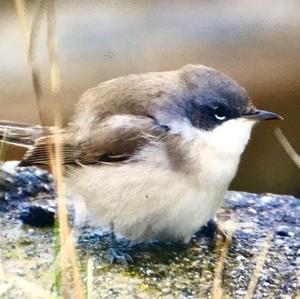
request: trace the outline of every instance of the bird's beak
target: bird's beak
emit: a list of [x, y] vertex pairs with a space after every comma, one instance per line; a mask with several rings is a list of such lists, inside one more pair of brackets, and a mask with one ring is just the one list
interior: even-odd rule
[[274, 120], [279, 119], [283, 120], [283, 117], [275, 113], [268, 111], [266, 111], [257, 109], [252, 112], [246, 114], [242, 116], [244, 118], [251, 119], [259, 121], [266, 120]]

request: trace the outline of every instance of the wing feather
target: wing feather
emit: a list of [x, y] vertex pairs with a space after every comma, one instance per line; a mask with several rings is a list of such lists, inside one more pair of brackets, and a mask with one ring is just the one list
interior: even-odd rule
[[[109, 117], [95, 125], [88, 131], [83, 136], [70, 127], [64, 132], [62, 132], [62, 137], [63, 143], [61, 149], [60, 157], [63, 164], [75, 164], [79, 165], [92, 164], [99, 164], [109, 162], [120, 162], [128, 160], [137, 151], [147, 144], [158, 142], [168, 133], [168, 127], [159, 124], [151, 117], [123, 114], [125, 115], [114, 115]], [[50, 164], [49, 153], [54, 153], [55, 135], [51, 134], [37, 139], [32, 149], [28, 150], [20, 164], [22, 166], [41, 164]]]

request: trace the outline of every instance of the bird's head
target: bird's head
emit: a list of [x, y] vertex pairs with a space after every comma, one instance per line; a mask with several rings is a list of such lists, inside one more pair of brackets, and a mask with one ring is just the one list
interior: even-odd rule
[[257, 109], [253, 104], [246, 90], [235, 81], [217, 70], [200, 65], [187, 65], [180, 70], [180, 79], [186, 91], [182, 102], [178, 105], [184, 108], [185, 117], [188, 121], [196, 130], [197, 134], [206, 140], [208, 144], [224, 152], [241, 153], [244, 149], [249, 139], [252, 127], [256, 123], [260, 121], [276, 119], [281, 119], [281, 116], [272, 112]]

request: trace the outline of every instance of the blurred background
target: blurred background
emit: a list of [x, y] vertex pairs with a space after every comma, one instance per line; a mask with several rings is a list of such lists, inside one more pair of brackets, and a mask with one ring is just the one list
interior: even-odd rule
[[[300, 152], [300, 0], [249, 1], [188, 0], [182, 1], [130, 0], [72, 1], [57, 1], [57, 28], [63, 96], [63, 110], [64, 122], [68, 121], [74, 108], [74, 104], [85, 90], [96, 85], [101, 81], [131, 73], [177, 69], [186, 63], [200, 63], [216, 68], [231, 76], [247, 89], [256, 105], [262, 109], [269, 109], [282, 115], [286, 121], [259, 124], [255, 129], [250, 143], [243, 157], [238, 175], [232, 185], [231, 189], [253, 192], [268, 192], [300, 195], [300, 172], [286, 154], [273, 134], [275, 126], [279, 126], [297, 152]], [[27, 60], [24, 37], [16, 13], [13, 0], [0, 0], [0, 119], [38, 123], [38, 115]], [[46, 26], [44, 17], [39, 33], [37, 59], [41, 72], [41, 76], [49, 113], [48, 123], [51, 123], [51, 103], [49, 103], [49, 68], [46, 44]], [[6, 154], [6, 159], [20, 159], [22, 152], [10, 146]], [[35, 1], [27, 1], [29, 13], [33, 12]]]

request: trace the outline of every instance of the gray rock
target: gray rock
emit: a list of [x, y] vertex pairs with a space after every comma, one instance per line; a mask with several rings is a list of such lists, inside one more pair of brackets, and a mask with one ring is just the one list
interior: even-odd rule
[[[129, 242], [121, 237], [117, 238], [118, 247], [125, 250], [131, 255], [133, 262], [127, 267], [121, 264], [110, 264], [107, 252], [112, 243], [111, 232], [87, 225], [76, 232], [76, 249], [81, 278], [85, 289], [88, 285], [92, 286], [89, 294], [91, 298], [211, 298], [216, 276], [217, 267], [220, 263], [220, 253], [228, 246], [219, 238], [216, 247], [209, 238], [195, 236], [188, 246], [179, 246], [169, 243], [165, 244], [157, 242], [128, 247]], [[254, 279], [253, 272], [258, 261], [262, 256], [262, 247], [266, 238], [271, 235], [268, 251], [262, 269], [258, 275], [258, 281], [253, 298], [290, 298], [295, 297], [300, 286], [298, 281], [300, 254], [300, 199], [291, 196], [268, 194], [259, 195], [242, 192], [227, 192], [225, 203], [218, 216], [219, 225], [233, 235], [220, 273], [223, 298], [243, 298], [247, 291], [250, 281]], [[34, 182], [34, 188], [25, 190], [33, 190], [34, 195], [22, 192], [20, 183], [18, 194], [22, 194], [23, 198], [14, 198], [8, 194], [14, 185], [15, 172], [11, 170], [8, 182], [10, 188], [1, 188], [0, 198], [7, 198], [0, 201], [0, 241], [1, 263], [0, 275], [1, 295], [5, 298], [46, 298], [55, 293], [59, 284], [55, 278], [58, 235], [56, 228], [39, 228], [22, 225], [18, 217], [23, 204], [44, 204], [41, 206], [51, 209], [55, 206], [52, 191], [50, 196], [45, 190], [52, 190], [51, 181], [46, 178], [44, 173], [39, 173], [32, 169], [24, 169], [27, 179], [37, 174], [39, 179]], [[15, 173], [22, 183], [26, 185], [19, 170]], [[44, 179], [40, 193], [37, 182]]]

